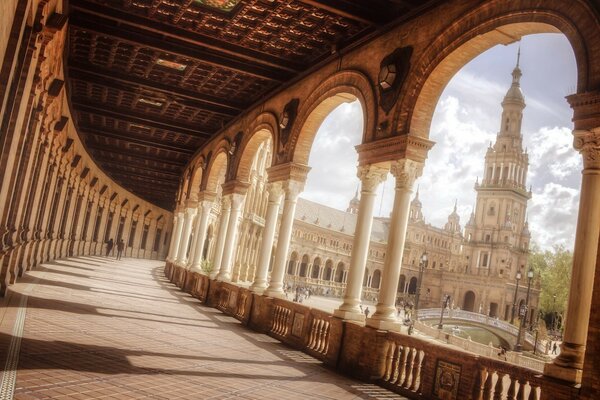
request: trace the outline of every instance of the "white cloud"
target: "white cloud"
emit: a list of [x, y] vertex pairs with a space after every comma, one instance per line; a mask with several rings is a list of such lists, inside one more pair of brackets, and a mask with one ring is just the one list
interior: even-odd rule
[[[571, 122], [572, 113], [564, 98], [564, 88], [573, 86], [575, 66], [574, 57], [566, 39], [558, 35], [539, 35], [526, 38], [521, 64], [523, 72], [522, 85], [527, 105], [524, 113], [523, 128], [524, 145], [528, 148], [530, 165], [527, 179], [533, 188], [533, 197], [529, 204], [528, 210], [532, 239], [545, 249], [560, 243], [571, 249], [574, 241], [579, 194], [581, 158], [572, 147]], [[475, 178], [483, 175], [484, 157], [489, 143], [494, 141], [500, 124], [501, 102], [511, 83], [511, 73], [516, 57], [516, 45], [496, 47], [478, 57], [465, 67], [451, 80], [441, 97], [433, 117], [430, 138], [437, 143], [429, 154], [422, 177], [418, 181], [425, 218], [434, 225], [442, 226], [451, 212], [456, 198], [462, 225], [466, 223], [476, 199], [474, 188]], [[355, 103], [341, 105], [325, 120], [316, 137], [309, 163], [312, 168], [303, 197], [344, 210], [353, 196], [359, 182], [356, 176], [357, 155], [354, 146], [360, 143], [363, 123], [360, 103]], [[393, 178], [388, 175], [388, 180], [380, 187], [375, 214], [388, 216], [392, 208], [394, 192]], [[555, 62], [559, 54], [560, 62]]]

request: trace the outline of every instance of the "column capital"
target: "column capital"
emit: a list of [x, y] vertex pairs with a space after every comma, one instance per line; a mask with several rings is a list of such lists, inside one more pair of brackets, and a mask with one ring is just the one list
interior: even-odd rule
[[381, 183], [386, 180], [389, 170], [390, 169], [386, 166], [375, 164], [371, 164], [369, 165], [359, 166], [357, 169], [357, 175], [361, 182], [361, 191], [374, 192]]
[[312, 169], [308, 165], [291, 162], [287, 163], [273, 166], [267, 169], [268, 181], [273, 182], [291, 180], [299, 181], [305, 183], [308, 173]]
[[223, 192], [223, 196], [231, 194], [238, 194], [245, 195], [249, 186], [249, 183], [236, 180], [232, 180], [225, 182], [222, 186]]
[[214, 192], [207, 191], [203, 191], [198, 194], [198, 199], [199, 203], [203, 203], [207, 201], [212, 202], [210, 203], [214, 202], [217, 196], [218, 195]]
[[282, 186], [285, 193], [286, 200], [292, 200], [296, 201], [298, 197], [304, 189], [305, 182], [296, 180], [288, 180], [283, 182], [282, 181]]
[[573, 130], [574, 141], [573, 144], [574, 148], [580, 152], [582, 156], [585, 169], [600, 169], [600, 128], [590, 130]]
[[269, 203], [279, 203], [282, 196], [284, 192], [282, 182], [272, 182], [267, 184], [267, 190], [269, 194], [269, 195], [268, 199]]
[[392, 163], [391, 168], [391, 173], [395, 176], [396, 180], [396, 189], [404, 189], [411, 190], [413, 186], [416, 179], [422, 175], [423, 169], [424, 164], [410, 159], [401, 159], [403, 160], [398, 160]]
[[195, 207], [189, 207], [185, 209], [185, 214], [190, 216], [194, 216], [196, 214], [197, 210], [197, 208]]

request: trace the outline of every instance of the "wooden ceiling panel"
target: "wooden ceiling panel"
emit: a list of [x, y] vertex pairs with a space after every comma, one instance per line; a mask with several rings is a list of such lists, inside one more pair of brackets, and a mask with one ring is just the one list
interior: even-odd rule
[[70, 103], [78, 131], [91, 154], [115, 181], [151, 202], [168, 209], [173, 207], [180, 174], [194, 152], [226, 125], [252, 105], [317, 64], [332, 57], [332, 53], [365, 38], [393, 20], [407, 17], [441, 0], [416, 1], [412, 0], [246, 0], [224, 3], [206, 0], [70, 0], [66, 74]]

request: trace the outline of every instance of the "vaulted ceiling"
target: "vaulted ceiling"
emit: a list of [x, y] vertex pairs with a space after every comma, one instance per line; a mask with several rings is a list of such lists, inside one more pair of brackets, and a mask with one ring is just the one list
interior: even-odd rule
[[114, 180], [141, 197], [161, 207], [172, 209], [181, 173], [193, 153], [229, 122], [258, 100], [332, 56], [332, 51], [342, 49], [369, 36], [390, 22], [416, 13], [436, 1], [400, 0], [69, 0], [70, 25], [66, 59], [70, 103], [77, 129], [92, 157]]

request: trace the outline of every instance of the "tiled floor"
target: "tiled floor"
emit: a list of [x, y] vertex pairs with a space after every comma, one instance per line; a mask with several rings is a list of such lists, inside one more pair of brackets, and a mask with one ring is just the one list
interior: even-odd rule
[[[200, 303], [173, 286], [163, 277], [163, 262], [127, 259], [118, 262], [96, 256], [52, 262], [31, 272], [11, 289], [16, 293], [27, 293], [28, 300], [14, 395], [14, 399], [118, 399], [141, 398], [164, 399], [375, 399], [403, 398], [380, 388], [349, 379], [325, 369], [317, 360], [289, 348], [269, 337], [246, 329], [238, 321]], [[5, 304], [3, 326], [14, 319], [16, 300]], [[5, 351], [12, 337], [5, 325], [0, 333], [0, 350]]]

